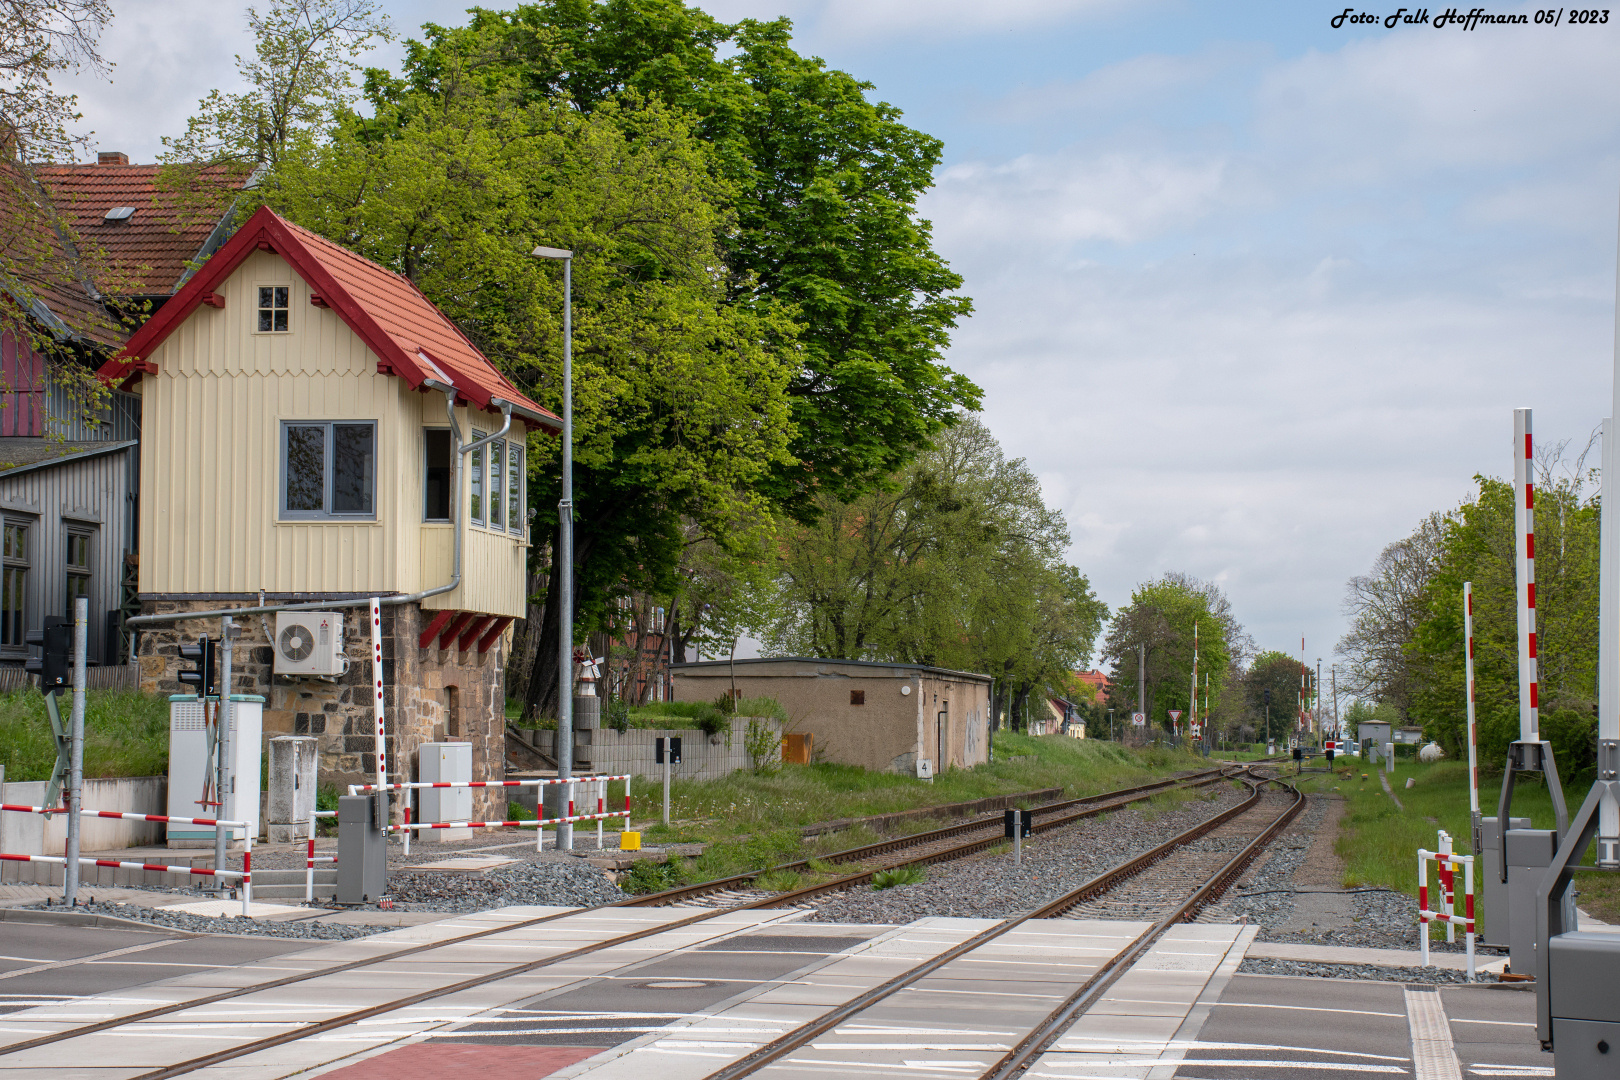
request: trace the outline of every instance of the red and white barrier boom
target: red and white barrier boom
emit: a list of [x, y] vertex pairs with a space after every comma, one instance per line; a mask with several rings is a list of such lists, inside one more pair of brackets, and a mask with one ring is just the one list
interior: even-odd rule
[[[1465, 925], [1468, 982], [1475, 981], [1475, 898], [1473, 874], [1474, 856], [1460, 856], [1447, 851], [1431, 852], [1420, 848], [1418, 852], [1419, 886], [1420, 953], [1422, 966], [1429, 966], [1429, 922], [1442, 922], [1448, 925], [1448, 940], [1453, 940], [1454, 925], [1460, 923]], [[1431, 860], [1438, 864], [1443, 907], [1439, 909], [1429, 909], [1428, 864]], [[1455, 887], [1455, 868], [1458, 863], [1464, 867], [1465, 915], [1459, 916], [1454, 913]], [[1449, 836], [1441, 832], [1441, 847], [1450, 848]]]
[[[104, 859], [78, 858], [76, 864], [196, 876], [237, 879], [241, 882], [240, 894], [244, 917], [248, 917], [251, 891], [252, 836], [248, 822], [206, 818], [193, 818], [99, 810], [80, 810], [78, 816], [154, 822], [168, 824], [184, 824], [243, 829], [246, 842], [243, 858], [244, 869], [240, 872], [215, 868], [211, 869]], [[67, 857], [0, 853], [0, 860], [67, 865]], [[0, 811], [50, 815], [66, 813], [67, 809], [60, 807], [51, 808], [11, 804], [0, 804]]]
[[[388, 826], [384, 831], [404, 834], [407, 854], [412, 832], [439, 829], [475, 828], [536, 828], [536, 850], [541, 850], [544, 826], [558, 826], [597, 821], [598, 850], [604, 846], [603, 821], [622, 817], [628, 826], [631, 815], [631, 775], [614, 775], [543, 779], [491, 781], [411, 782], [349, 786], [350, 796], [380, 791], [463, 788], [461, 789], [531, 787], [536, 788], [537, 820], [442, 822], [411, 822], [410, 806], [405, 807], [405, 824]], [[569, 786], [568, 812], [564, 816], [546, 819], [544, 799], [538, 789], [543, 786]], [[573, 791], [575, 787], [595, 788], [596, 814], [577, 814]], [[607, 783], [624, 782], [625, 789], [623, 810], [605, 811]]]

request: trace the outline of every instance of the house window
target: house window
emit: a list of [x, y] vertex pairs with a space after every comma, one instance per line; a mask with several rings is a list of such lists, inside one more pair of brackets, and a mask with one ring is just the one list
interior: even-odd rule
[[283, 422], [282, 459], [282, 516], [286, 518], [374, 518], [376, 423], [372, 421], [338, 422], [299, 422]]
[[[471, 452], [469, 465], [470, 483], [470, 516], [473, 523], [484, 524], [484, 489], [483, 466], [485, 448], [480, 448]], [[473, 434], [474, 441], [484, 438], [486, 433], [474, 429]]]
[[289, 286], [261, 286], [257, 288], [258, 296], [258, 332], [288, 332]]
[[425, 462], [424, 520], [432, 522], [447, 522], [451, 520], [452, 449], [450, 429], [430, 429], [424, 431]]
[[504, 502], [503, 489], [505, 449], [506, 444], [504, 440], [498, 440], [488, 445], [489, 459], [488, 526], [494, 529], [502, 529], [504, 514]]
[[850, 690], [850, 705], [865, 705], [865, 697], [864, 690]]
[[66, 539], [66, 616], [71, 622], [76, 616], [76, 600], [81, 597], [89, 598], [92, 578], [91, 559], [92, 534], [90, 530], [78, 528], [69, 528]]
[[513, 532], [522, 533], [525, 523], [525, 491], [526, 471], [524, 467], [524, 445], [516, 440], [508, 443], [507, 457], [508, 467], [506, 489], [508, 510], [507, 515], [508, 528]]
[[25, 608], [29, 563], [28, 546], [29, 542], [28, 527], [23, 523], [7, 520], [3, 527], [3, 541], [0, 545], [0, 646], [13, 649], [25, 648]]

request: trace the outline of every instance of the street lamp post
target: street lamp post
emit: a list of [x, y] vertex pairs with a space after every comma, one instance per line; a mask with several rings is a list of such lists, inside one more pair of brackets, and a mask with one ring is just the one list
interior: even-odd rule
[[[559, 503], [559, 548], [555, 564], [558, 576], [559, 662], [558, 728], [555, 751], [559, 780], [570, 779], [572, 771], [572, 646], [573, 531], [571, 349], [571, 250], [539, 246], [532, 253], [534, 257], [562, 261], [564, 283], [563, 396], [563, 430], [561, 452], [561, 495]], [[557, 850], [572, 850], [572, 824], [561, 824], [557, 833]], [[571, 805], [572, 786], [566, 784], [562, 787]]]

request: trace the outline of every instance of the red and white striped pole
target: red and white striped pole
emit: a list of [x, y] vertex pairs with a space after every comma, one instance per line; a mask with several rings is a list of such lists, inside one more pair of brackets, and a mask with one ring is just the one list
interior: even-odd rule
[[372, 643], [372, 666], [371, 675], [373, 687], [375, 734], [375, 760], [376, 782], [380, 789], [387, 784], [387, 767], [384, 720], [384, 691], [382, 641], [380, 622], [380, 599], [373, 597], [370, 602], [371, 637]]
[[1532, 415], [1531, 409], [1515, 409], [1514, 442], [1515, 484], [1516, 571], [1518, 616], [1520, 713], [1520, 741], [1529, 742], [1539, 741], [1537, 666]]
[[1472, 582], [1463, 582], [1463, 602], [1466, 644], [1465, 661], [1467, 743], [1471, 818], [1474, 824], [1474, 852], [1480, 851], [1479, 823], [1480, 813], [1475, 692], [1474, 653], [1474, 639], [1472, 621]]

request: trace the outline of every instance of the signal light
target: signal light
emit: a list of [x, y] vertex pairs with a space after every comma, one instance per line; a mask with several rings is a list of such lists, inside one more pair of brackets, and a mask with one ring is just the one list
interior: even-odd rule
[[200, 697], [210, 697], [217, 696], [215, 661], [216, 644], [205, 635], [190, 645], [182, 644], [178, 650], [182, 660], [193, 665], [190, 670], [182, 669], [179, 674], [179, 681], [190, 688]]
[[42, 649], [42, 656], [28, 658], [25, 662], [25, 671], [40, 676], [41, 693], [49, 694], [71, 685], [72, 643], [73, 627], [61, 616], [47, 616], [41, 630], [25, 632], [25, 645]]

